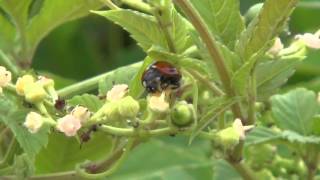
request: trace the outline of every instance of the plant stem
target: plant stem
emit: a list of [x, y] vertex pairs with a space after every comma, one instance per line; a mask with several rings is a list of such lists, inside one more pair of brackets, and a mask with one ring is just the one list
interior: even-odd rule
[[152, 14], [152, 12], [151, 8], [148, 4], [143, 2], [144, 1], [138, 0], [121, 0], [121, 2], [133, 8], [147, 13]]
[[213, 92], [215, 95], [219, 96], [223, 96], [224, 94], [224, 93], [214, 82], [210, 81], [206, 78], [204, 77], [198, 72], [194, 70], [190, 69], [188, 69], [188, 71], [191, 75], [197, 79]]
[[[74, 95], [83, 93], [91, 91], [96, 89], [100, 80], [103, 79], [107, 78], [113, 75], [114, 72], [118, 70], [116, 69], [112, 71], [110, 71], [105, 73], [88, 79], [72, 85], [66, 87], [62, 89], [58, 90], [58, 95], [61, 97], [65, 98], [70, 97]], [[125, 67], [140, 67], [142, 64], [142, 62], [138, 62], [127, 66]]]
[[10, 161], [14, 158], [14, 155], [18, 146], [18, 144], [15, 138], [13, 136], [10, 144], [4, 157], [0, 162], [0, 169], [6, 167]]
[[256, 179], [252, 170], [242, 162], [237, 163], [231, 162], [229, 162], [236, 170], [242, 177], [245, 180], [254, 180]]
[[12, 73], [16, 78], [19, 74], [19, 71], [18, 66], [15, 65], [13, 61], [14, 60], [11, 60], [1, 49], [0, 52], [0, 60]]
[[[217, 72], [218, 72], [227, 94], [230, 98], [231, 97], [237, 96], [234, 90], [231, 85], [231, 83], [230, 76], [228, 72], [222, 56], [218, 49], [218, 48], [215, 43], [215, 40], [209, 31], [208, 27], [207, 26], [199, 14], [194, 8], [188, 0], [174, 0], [174, 1], [185, 13], [189, 18], [191, 22], [195, 28], [199, 33], [200, 36], [202, 40], [206, 45], [206, 46], [214, 64], [215, 64]], [[232, 106], [232, 110], [236, 118], [240, 118], [243, 122], [244, 121], [243, 117], [241, 113], [240, 107], [238, 103], [237, 103]]]
[[111, 9], [115, 10], [120, 9], [120, 8], [113, 3], [112, 0], [101, 0], [101, 2], [102, 2]]

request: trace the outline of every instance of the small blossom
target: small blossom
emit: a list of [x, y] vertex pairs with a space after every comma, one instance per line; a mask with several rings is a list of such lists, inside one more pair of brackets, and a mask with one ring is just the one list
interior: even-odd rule
[[30, 112], [26, 117], [24, 124], [24, 126], [28, 128], [29, 132], [33, 133], [37, 133], [42, 126], [43, 124], [43, 117], [39, 114], [35, 112]]
[[304, 42], [307, 47], [315, 49], [320, 49], [320, 30], [314, 34], [308, 33], [306, 33], [302, 35], [296, 35], [295, 38]]
[[25, 75], [19, 78], [18, 79], [16, 83], [16, 90], [17, 94], [21, 95], [22, 97], [25, 93], [25, 87], [29, 84], [35, 83], [34, 82], [34, 78], [30, 75]]
[[81, 127], [81, 123], [79, 119], [78, 119], [72, 115], [69, 114], [65, 116], [64, 117], [59, 119], [57, 123], [57, 129], [62, 132], [67, 136], [75, 136], [77, 132]]
[[38, 76], [38, 80], [35, 82], [38, 83], [44, 87], [53, 86], [54, 86], [54, 81], [51, 79], [44, 76]]
[[282, 43], [280, 38], [278, 37], [277, 37], [274, 42], [273, 46], [269, 49], [268, 53], [269, 53], [273, 55], [277, 55], [284, 47]]
[[10, 82], [12, 77], [11, 76], [11, 72], [6, 70], [6, 68], [2, 66], [0, 66], [0, 95], [2, 92], [2, 87], [5, 87]]
[[169, 108], [169, 104], [165, 99], [165, 95], [163, 92], [160, 96], [156, 95], [152, 95], [149, 99], [149, 103], [148, 104], [150, 109], [157, 112], [166, 112]]
[[110, 101], [116, 101], [121, 99], [125, 96], [128, 91], [128, 85], [124, 84], [120, 84], [118, 85], [114, 85], [112, 89], [111, 90], [107, 92], [107, 100]]
[[247, 126], [243, 126], [242, 122], [241, 120], [237, 118], [234, 122], [233, 124], [233, 128], [239, 133], [241, 141], [242, 140], [246, 139], [245, 138], [245, 132], [253, 128], [255, 126], [251, 125]]
[[37, 103], [43, 101], [47, 94], [43, 87], [40, 85], [36, 83], [29, 83], [31, 84], [26, 84], [24, 88], [24, 92], [26, 101], [30, 102], [31, 103]]
[[72, 110], [71, 115], [72, 115], [76, 118], [79, 119], [82, 124], [86, 122], [89, 118], [91, 114], [88, 109], [88, 108], [81, 106], [77, 106]]

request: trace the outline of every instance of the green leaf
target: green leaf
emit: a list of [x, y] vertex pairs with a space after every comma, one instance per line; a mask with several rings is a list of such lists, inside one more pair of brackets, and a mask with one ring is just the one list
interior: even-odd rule
[[[55, 28], [64, 23], [84, 16], [89, 14], [89, 10], [98, 8], [102, 6], [102, 4], [100, 1], [92, 0], [53, 0], [55, 1], [49, 0], [45, 0], [43, 3], [39, 13], [34, 16], [30, 21], [27, 31], [28, 31], [27, 35], [28, 39], [29, 47], [33, 48], [37, 46], [41, 39], [42, 39], [51, 31]], [[17, 0], [20, 2], [22, 1]]]
[[9, 20], [6, 16], [8, 15], [0, 8], [0, 22], [1, 26], [0, 31], [0, 39], [1, 37], [0, 45], [0, 49], [6, 50], [11, 48], [13, 45], [16, 31], [12, 23], [11, 24]]
[[104, 78], [99, 81], [99, 95], [106, 95], [107, 91], [108, 91], [112, 88], [114, 84], [124, 84], [137, 83], [141, 83], [140, 79], [134, 79], [135, 76], [138, 72], [141, 67], [141, 63], [136, 63], [136, 64], [128, 66], [121, 67], [113, 71]]
[[214, 170], [214, 175], [213, 179], [216, 180], [224, 180], [228, 179], [229, 180], [240, 180], [242, 179], [240, 175], [236, 172], [234, 168], [228, 164], [229, 163], [224, 160], [216, 160], [215, 162], [213, 172]]
[[241, 32], [243, 31], [245, 27], [243, 19], [240, 13], [240, 0], [191, 0], [194, 6], [198, 11], [212, 32], [212, 34], [217, 35], [220, 40], [231, 49], [233, 49], [236, 41], [239, 37]]
[[[141, 13], [136, 11], [125, 9], [119, 9], [121, 10], [98, 11], [92, 11], [99, 15], [103, 16], [121, 26], [130, 33], [133, 38], [137, 41], [144, 51], [146, 51], [154, 45], [159, 46], [164, 49], [168, 49], [167, 42], [163, 32], [155, 18], [155, 17]], [[184, 18], [173, 9], [172, 18], [172, 26], [169, 33], [171, 34], [173, 38], [174, 44], [178, 52], [182, 52], [191, 46], [191, 39], [189, 35], [188, 30], [191, 26]]]
[[75, 106], [80, 105], [86, 107], [92, 112], [96, 112], [102, 107], [103, 103], [97, 96], [89, 94], [84, 94], [82, 95], [74, 96], [73, 98], [67, 101], [68, 104], [72, 106]]
[[287, 20], [294, 8], [297, 4], [299, 0], [266, 0], [261, 11], [260, 11], [259, 15], [254, 18], [250, 23], [246, 31], [242, 33], [239, 41], [236, 46], [236, 49], [242, 59], [246, 61], [250, 59], [254, 55], [258, 53], [259, 51], [266, 52], [272, 44], [272, 39], [278, 35], [283, 28]]
[[319, 105], [316, 98], [316, 94], [312, 91], [303, 88], [299, 88], [282, 95], [276, 95], [271, 98], [272, 112], [276, 125], [285, 130], [289, 130], [294, 131], [303, 135], [309, 135], [312, 130], [313, 118], [319, 110]]
[[[194, 146], [186, 146], [188, 140], [177, 137], [173, 139], [166, 138], [165, 141], [157, 139], [153, 139], [136, 147], [129, 155], [128, 159], [124, 163], [122, 167], [113, 175], [112, 175], [107, 179], [114, 180], [125, 180], [129, 179], [150, 180], [157, 180], [164, 179], [168, 180], [181, 179], [191, 180], [204, 179], [212, 179], [212, 166], [213, 162], [206, 154], [210, 149], [209, 143], [204, 141], [198, 142], [200, 141], [194, 142]], [[145, 159], [147, 157], [153, 157], [148, 159], [147, 163], [141, 163], [141, 159]], [[184, 142], [179, 143], [180, 139]]]
[[294, 67], [302, 61], [299, 59], [278, 59], [276, 60], [269, 61], [262, 63], [258, 64], [255, 71], [257, 85], [256, 83], [259, 99], [267, 99], [270, 95], [274, 94], [281, 85], [283, 85], [294, 72]]
[[319, 144], [320, 142], [320, 137], [318, 136], [304, 136], [296, 132], [288, 130], [286, 130], [282, 132], [281, 135], [283, 139], [287, 139], [290, 142], [294, 143], [295, 142], [304, 144], [309, 143]]
[[16, 156], [14, 160], [14, 166], [13, 164], [15, 178], [20, 179], [26, 179], [32, 175], [33, 175], [34, 171], [34, 163], [33, 159], [32, 159], [26, 154], [22, 154], [17, 156]]
[[74, 138], [69, 138], [59, 133], [52, 133], [49, 137], [49, 143], [47, 147], [40, 152], [36, 158], [36, 163], [35, 161], [36, 169], [36, 174], [41, 174], [57, 172], [69, 171], [74, 169], [76, 164], [81, 163], [87, 160], [95, 161], [107, 158], [111, 151], [113, 146], [112, 138], [103, 133], [97, 132], [91, 134], [91, 139], [87, 142], [80, 146], [79, 142]]
[[135, 98], [139, 98], [139, 97], [144, 91], [144, 87], [143, 87], [141, 82], [141, 78], [145, 70], [153, 61], [148, 55], [144, 60], [143, 63], [138, 69], [136, 73], [131, 81], [129, 85], [129, 95]]
[[245, 142], [246, 145], [251, 145], [265, 143], [274, 140], [278, 139], [281, 137], [280, 133], [276, 132], [273, 130], [269, 128], [265, 127], [256, 127], [246, 135]]
[[4, 123], [8, 127], [10, 128], [22, 149], [24, 150], [24, 152], [28, 154], [31, 158], [35, 156], [41, 149], [47, 145], [48, 141], [48, 128], [46, 127], [41, 128], [41, 130], [35, 134], [30, 133], [26, 128], [22, 125], [25, 120], [25, 118], [27, 114], [30, 110], [26, 109], [27, 108], [17, 106], [17, 101], [3, 97], [1, 97], [0, 100], [0, 121]]

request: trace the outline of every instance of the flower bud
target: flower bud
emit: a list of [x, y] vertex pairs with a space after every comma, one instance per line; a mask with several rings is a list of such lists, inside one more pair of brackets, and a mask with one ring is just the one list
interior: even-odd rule
[[160, 96], [158, 95], [153, 95], [149, 98], [148, 103], [148, 107], [154, 112], [159, 113], [163, 113], [167, 112], [169, 108], [169, 104], [165, 99], [165, 95], [163, 92]]
[[54, 83], [53, 79], [48, 78], [44, 76], [38, 76], [38, 80], [35, 82], [41, 85], [45, 88], [50, 87], [54, 87]]
[[58, 119], [57, 125], [57, 129], [62, 132], [67, 136], [75, 136], [77, 132], [81, 127], [81, 123], [80, 120], [73, 116], [69, 114], [62, 118]]
[[90, 117], [90, 113], [88, 109], [88, 108], [81, 106], [77, 106], [72, 110], [71, 115], [72, 115], [76, 118], [79, 119], [82, 124], [86, 122], [89, 118]]
[[232, 127], [229, 127], [220, 131], [216, 134], [216, 142], [221, 145], [226, 149], [231, 149], [233, 148], [239, 143], [240, 139], [240, 135], [236, 129]]
[[11, 76], [11, 72], [6, 70], [6, 68], [2, 66], [0, 66], [0, 88], [3, 87], [4, 87], [10, 82], [12, 77]]
[[128, 85], [124, 84], [120, 84], [118, 85], [114, 85], [111, 90], [107, 92], [107, 101], [116, 101], [121, 99], [125, 96], [128, 91]]
[[24, 126], [28, 128], [29, 132], [33, 133], [37, 133], [42, 126], [43, 124], [43, 117], [39, 114], [35, 112], [31, 112], [27, 114], [24, 124]]
[[25, 85], [24, 92], [26, 100], [31, 103], [37, 103], [43, 101], [47, 94], [46, 93], [42, 86], [36, 83], [33, 83]]
[[182, 102], [179, 102], [174, 106], [172, 111], [171, 112], [171, 118], [172, 124], [173, 124], [179, 127], [184, 127], [189, 125], [194, 122], [195, 118], [195, 113], [192, 105], [190, 104], [186, 104], [188, 103], [184, 101], [180, 101]]
[[25, 93], [25, 87], [26, 85], [34, 83], [34, 78], [30, 75], [25, 75], [19, 78], [18, 79], [16, 83], [16, 90], [17, 94], [23, 96]]
[[104, 116], [106, 116], [108, 120], [110, 120], [111, 121], [120, 119], [120, 115], [118, 106], [119, 104], [119, 102], [115, 101], [111, 102], [109, 102], [105, 105], [103, 107], [103, 112]]
[[128, 118], [132, 118], [136, 117], [139, 111], [140, 107], [139, 103], [134, 99], [130, 96], [128, 96], [119, 101], [118, 108], [118, 110], [121, 116], [124, 117]]
[[269, 53], [275, 56], [278, 55], [278, 54], [284, 47], [282, 43], [280, 38], [278, 37], [277, 37], [274, 42], [273, 46], [268, 50], [268, 54]]

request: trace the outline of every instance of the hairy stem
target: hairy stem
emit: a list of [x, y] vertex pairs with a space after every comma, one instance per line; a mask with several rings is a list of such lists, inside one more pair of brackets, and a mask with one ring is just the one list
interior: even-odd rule
[[[174, 1], [184, 12], [188, 17], [195, 28], [199, 33], [200, 36], [202, 40], [205, 44], [212, 59], [212, 60], [216, 67], [227, 94], [229, 97], [233, 97], [237, 95], [231, 85], [231, 83], [230, 76], [228, 72], [222, 56], [218, 49], [218, 48], [215, 43], [215, 39], [213, 37], [210, 33], [207, 26], [199, 14], [194, 8], [188, 0], [174, 0]], [[236, 118], [241, 118], [239, 119], [244, 120], [238, 103], [237, 103], [232, 106], [232, 110]]]
[[247, 165], [242, 162], [239, 163], [229, 162], [237, 172], [241, 175], [244, 180], [254, 180], [256, 179], [253, 172]]
[[[58, 95], [61, 97], [65, 98], [70, 97], [74, 95], [83, 93], [91, 91], [97, 89], [99, 81], [102, 79], [104, 79], [112, 76], [115, 71], [117, 71], [117, 69], [105, 73], [88, 79], [72, 85], [66, 87], [62, 89], [58, 90]], [[140, 67], [142, 64], [142, 62], [138, 62], [127, 66], [128, 67]]]

